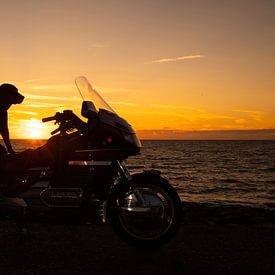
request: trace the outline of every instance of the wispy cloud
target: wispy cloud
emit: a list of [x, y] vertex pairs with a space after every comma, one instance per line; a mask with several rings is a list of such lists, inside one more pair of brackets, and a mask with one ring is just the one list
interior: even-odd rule
[[39, 114], [37, 112], [27, 111], [16, 110], [12, 110], [12, 113], [24, 114], [33, 116], [37, 116]]
[[[75, 88], [75, 86], [73, 85], [68, 84], [60, 85], [49, 85], [44, 84], [40, 85], [35, 85], [28, 87], [28, 89], [35, 90], [67, 90]], [[31, 81], [34, 83], [35, 83], [35, 81]]]
[[204, 110], [202, 109], [195, 108], [190, 106], [180, 105], [175, 105], [159, 104], [150, 104], [150, 107], [156, 108], [160, 109], [158, 108], [165, 109], [175, 109], [180, 110], [191, 111], [204, 112]]
[[105, 94], [123, 94], [127, 93], [134, 92], [134, 89], [130, 89], [119, 87], [108, 87], [98, 86], [95, 90], [101, 94], [101, 92]]
[[131, 106], [135, 106], [138, 104], [128, 102], [120, 101], [110, 101], [110, 104], [118, 105]]
[[33, 83], [38, 82], [45, 81], [45, 79], [36, 78], [34, 79], [29, 79], [25, 81], [28, 83]]
[[199, 108], [195, 108], [190, 106], [178, 105], [167, 105], [151, 104], [150, 106], [154, 108], [161, 109], [167, 109], [167, 111], [165, 111], [161, 110], [160, 113], [163, 113], [176, 116], [185, 118], [189, 118], [192, 121], [199, 119], [202, 120], [230, 120], [235, 118], [234, 116], [222, 114], [218, 114], [210, 113], [206, 110]]
[[172, 62], [188, 60], [192, 59], [196, 59], [205, 58], [205, 56], [203, 55], [197, 54], [199, 55], [193, 55], [183, 56], [175, 57], [163, 58], [156, 60], [152, 61], [152, 63], [163, 63]]
[[50, 96], [40, 95], [28, 94], [24, 94], [25, 97], [29, 99], [35, 99], [44, 100], [48, 100], [65, 101], [79, 101], [81, 100], [80, 97], [62, 97]]
[[32, 101], [33, 100], [26, 99], [24, 103], [24, 106], [36, 108], [49, 107], [59, 107], [60, 105], [60, 103], [48, 103], [47, 101], [47, 103], [39, 101], [34, 101], [36, 100]]
[[235, 112], [244, 113], [248, 115], [253, 119], [256, 121], [261, 121], [264, 117], [266, 114], [266, 112], [259, 111], [255, 110], [232, 110]]
[[221, 140], [252, 140], [256, 139], [263, 140], [274, 140], [275, 129], [263, 129], [237, 130], [192, 130], [186, 131], [174, 129], [169, 130], [163, 129], [158, 129], [154, 130], [137, 130], [137, 133], [141, 139], [182, 139], [191, 140], [189, 139], [198, 140], [208, 140], [206, 139]]

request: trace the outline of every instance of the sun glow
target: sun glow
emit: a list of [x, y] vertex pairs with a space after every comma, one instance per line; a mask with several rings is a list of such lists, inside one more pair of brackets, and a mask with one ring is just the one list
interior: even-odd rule
[[26, 122], [26, 124], [25, 126], [27, 130], [26, 135], [27, 138], [34, 139], [38, 139], [43, 137], [43, 128], [44, 128], [42, 124], [39, 120], [35, 119], [31, 119], [30, 121]]

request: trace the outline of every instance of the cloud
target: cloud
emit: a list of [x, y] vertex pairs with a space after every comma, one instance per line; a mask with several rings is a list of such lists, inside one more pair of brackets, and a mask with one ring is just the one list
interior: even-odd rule
[[134, 91], [133, 89], [129, 89], [120, 87], [108, 87], [98, 86], [96, 89], [97, 92], [101, 94], [101, 93], [108, 94], [122, 94], [120, 95], [127, 93], [127, 94], [131, 92], [135, 92]]
[[205, 57], [204, 55], [197, 54], [199, 55], [194, 55], [184, 56], [169, 58], [163, 58], [156, 60], [152, 61], [152, 63], [163, 63], [179, 61], [194, 59], [206, 58]]
[[27, 99], [26, 99], [24, 103], [24, 106], [35, 108], [50, 107], [58, 107], [61, 105], [57, 103], [47, 103], [43, 102], [43, 103], [40, 101], [31, 101]]
[[137, 130], [138, 136], [142, 139], [157, 139], [164, 140], [168, 139], [183, 140], [274, 140], [275, 134], [275, 129], [261, 129], [239, 130], [206, 130], [186, 131], [174, 129], [169, 130], [163, 129], [156, 129], [154, 130]]
[[137, 104], [128, 102], [120, 101], [110, 101], [110, 104], [118, 105], [131, 106], [137, 106]]
[[255, 110], [233, 110], [234, 112], [245, 113], [250, 116], [250, 117], [256, 121], [261, 121], [264, 117], [266, 114], [266, 112], [259, 111]]
[[[75, 88], [75, 86], [73, 85], [68, 84], [60, 85], [49, 85], [43, 84], [41, 85], [33, 85], [29, 87], [28, 88], [28, 89], [33, 90], [67, 90]], [[32, 82], [35, 82], [35, 80], [32, 80]], [[36, 81], [39, 82], [39, 80]]]
[[79, 101], [82, 99], [79, 97], [60, 97], [52, 96], [38, 95], [28, 94], [24, 94], [25, 97], [29, 99], [47, 100], [66, 101]]
[[235, 119], [235, 117], [230, 115], [223, 114], [219, 114], [211, 113], [206, 110], [199, 108], [195, 108], [190, 106], [178, 105], [168, 105], [154, 104], [150, 104], [150, 108], [151, 107], [159, 109], [165, 109], [169, 110], [164, 112], [165, 111], [160, 110], [156, 113], [161, 114], [165, 114], [171, 116], [175, 116], [183, 118], [188, 119], [191, 121], [200, 120], [200, 121], [207, 120], [231, 120]]
[[38, 78], [36, 79], [29, 79], [25, 81], [28, 83], [33, 83], [38, 82], [45, 81], [45, 79], [42, 79]]
[[27, 111], [14, 110], [10, 111], [13, 113], [24, 114], [33, 116], [37, 116], [39, 114], [37, 112]]
[[182, 105], [175, 105], [159, 104], [150, 104], [150, 107], [161, 109], [173, 109], [182, 110], [191, 111], [204, 112], [204, 110], [202, 109], [198, 109], [190, 106]]

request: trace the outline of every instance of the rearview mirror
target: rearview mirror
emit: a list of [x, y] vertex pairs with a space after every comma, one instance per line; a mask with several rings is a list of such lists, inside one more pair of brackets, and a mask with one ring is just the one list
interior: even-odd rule
[[91, 119], [97, 117], [97, 113], [98, 113], [94, 104], [92, 103], [94, 102], [88, 101], [83, 101], [81, 111], [81, 115], [86, 118]]

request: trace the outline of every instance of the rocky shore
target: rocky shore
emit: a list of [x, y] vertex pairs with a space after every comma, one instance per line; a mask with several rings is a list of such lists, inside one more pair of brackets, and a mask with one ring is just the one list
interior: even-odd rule
[[274, 210], [226, 205], [220, 206], [192, 203], [183, 203], [184, 218], [180, 230], [173, 240], [166, 245], [156, 249], [146, 250], [137, 249], [122, 242], [113, 232], [109, 224], [104, 225], [97, 221], [87, 224], [33, 223], [31, 227], [31, 241], [27, 241], [22, 245], [18, 244], [17, 233], [17, 228], [12, 220], [0, 220], [0, 274], [174, 274], [275, 274], [275, 219]]

